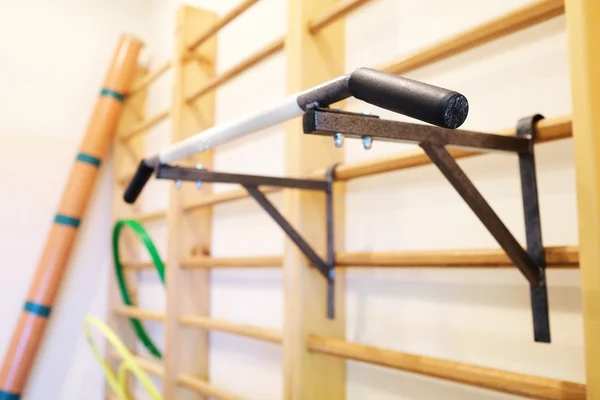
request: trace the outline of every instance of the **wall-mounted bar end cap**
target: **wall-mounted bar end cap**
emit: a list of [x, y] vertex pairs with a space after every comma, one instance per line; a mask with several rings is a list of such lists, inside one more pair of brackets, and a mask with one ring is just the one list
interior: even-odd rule
[[468, 115], [469, 107], [468, 101], [466, 97], [459, 93], [455, 92], [447, 96], [442, 106], [443, 114], [443, 124], [436, 124], [451, 129], [455, 129], [461, 126], [465, 121]]
[[145, 160], [142, 160], [139, 164], [137, 169], [131, 181], [127, 187], [124, 194], [124, 198], [125, 202], [131, 204], [135, 202], [146, 184], [154, 172], [154, 168], [146, 164]]
[[418, 81], [367, 68], [359, 68], [350, 75], [349, 84], [350, 93], [356, 98], [385, 109], [445, 128], [457, 129], [465, 120], [468, 114], [468, 102], [465, 96], [457, 92]]

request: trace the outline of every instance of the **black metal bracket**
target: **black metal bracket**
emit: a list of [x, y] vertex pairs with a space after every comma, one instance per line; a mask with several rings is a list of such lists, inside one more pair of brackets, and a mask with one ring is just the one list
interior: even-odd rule
[[[156, 174], [157, 179], [172, 180], [176, 182], [186, 181], [201, 182], [227, 183], [240, 184], [248, 193], [281, 228], [307, 258], [327, 280], [327, 318], [334, 318], [334, 291], [335, 269], [333, 206], [333, 183], [335, 176], [335, 165], [327, 169], [325, 180], [288, 178], [215, 172], [210, 170], [167, 165], [163, 164], [158, 167]], [[324, 192], [326, 196], [326, 230], [327, 236], [326, 259], [322, 258], [266, 197], [259, 189], [259, 186], [267, 186], [320, 191]]]
[[[304, 132], [308, 134], [327, 135], [342, 135], [346, 137], [363, 138], [414, 143], [421, 147], [492, 235], [528, 281], [530, 285], [534, 328], [534, 338], [536, 342], [550, 342], [550, 333], [545, 273], [545, 256], [542, 244], [534, 153], [534, 140], [535, 124], [543, 117], [538, 115], [520, 120], [517, 127], [517, 136], [508, 136], [460, 130], [452, 130], [426, 125], [379, 119], [379, 117], [323, 108], [313, 107], [304, 114]], [[448, 146], [465, 147], [482, 150], [493, 150], [515, 152], [519, 157], [527, 242], [527, 251], [522, 247], [477, 189], [445, 147]]]

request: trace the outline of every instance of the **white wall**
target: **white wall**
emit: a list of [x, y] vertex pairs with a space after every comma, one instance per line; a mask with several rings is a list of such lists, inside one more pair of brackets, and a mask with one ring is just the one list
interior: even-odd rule
[[[431, 269], [395, 270], [370, 268], [348, 272], [347, 340], [408, 352], [537, 375], [582, 382], [584, 375], [579, 273], [575, 271], [549, 271], [552, 345], [533, 343], [527, 284], [517, 270], [451, 270]], [[519, 118], [539, 111], [549, 117], [570, 114], [570, 99], [564, 18], [560, 17], [466, 53], [410, 73], [409, 77], [462, 91], [470, 100], [471, 112], [464, 128], [488, 131], [514, 126]], [[347, 251], [490, 248], [498, 245], [435, 168], [430, 166], [352, 181], [348, 186], [346, 233]], [[529, 2], [525, 0], [495, 1], [462, 0], [451, 3], [439, 0], [375, 0], [350, 16], [347, 24], [346, 70], [362, 66], [376, 67]], [[282, 399], [281, 348], [228, 334], [211, 333], [211, 382], [255, 400]], [[280, 270], [213, 271], [211, 285], [211, 314], [216, 318], [278, 328], [283, 324], [282, 276]], [[572, 142], [567, 140], [536, 147], [545, 245], [577, 244], [577, 233]], [[357, 363], [348, 362], [348, 400], [427, 399], [507, 399], [516, 397]], [[281, 254], [284, 237], [275, 225], [250, 199], [214, 207], [212, 253], [215, 257]], [[459, 162], [518, 239], [525, 240], [516, 156], [490, 155]], [[285, 32], [285, 0], [264, 0], [219, 33], [218, 70], [223, 71]], [[285, 94], [285, 56], [278, 55], [220, 88], [217, 93], [217, 124]], [[215, 169], [270, 174], [283, 174], [283, 127], [276, 127], [216, 149]], [[172, 52], [172, 15], [180, 0], [154, 2], [157, 65]], [[346, 161], [351, 162], [414, 148], [407, 145], [376, 143], [371, 151], [364, 151], [359, 142], [346, 141]], [[152, 272], [143, 277], [141, 295], [144, 306], [163, 310], [162, 289]], [[150, 107], [157, 111], [169, 105], [170, 78], [166, 76], [151, 95]], [[145, 210], [161, 209], [166, 204], [165, 185], [156, 182], [144, 199]], [[149, 155], [166, 145], [168, 122], [150, 132]], [[359, 111], [368, 110], [387, 118], [402, 119], [397, 115], [351, 100], [347, 108]], [[189, 2], [222, 13], [238, 1], [205, 1]], [[164, 245], [166, 233], [159, 222], [150, 227], [155, 238]], [[162, 339], [162, 327], [149, 323], [157, 341]], [[281, 195], [273, 195], [273, 202], [282, 205]], [[224, 184], [215, 190], [229, 190]]]
[[[0, 134], [0, 185], [3, 192], [0, 215], [0, 251], [2, 255], [0, 287], [0, 360], [4, 355], [33, 274], [67, 177], [100, 89], [105, 72], [121, 32], [131, 33], [145, 40], [149, 35], [147, 0], [83, 0], [22, 1], [0, 0]], [[52, 319], [24, 398], [28, 400], [88, 400], [101, 399], [104, 385], [100, 369], [93, 358], [83, 335], [82, 322], [86, 313], [104, 317], [106, 313], [108, 272], [112, 266], [110, 250], [112, 171], [108, 160], [104, 165], [90, 206], [82, 224], [61, 294], [52, 314]]]
[[[75, 150], [118, 33], [126, 29], [147, 38], [151, 70], [172, 55], [175, 10], [182, 0], [78, 2], [67, 0], [44, 3], [0, 1], [0, 77], [2, 109], [2, 164], [24, 164], [18, 175], [0, 174], [9, 202], [1, 211], [0, 242], [6, 258], [1, 284], [3, 321], [15, 321]], [[579, 272], [549, 271], [552, 345], [533, 343], [527, 285], [516, 270], [394, 270], [370, 269], [349, 271], [347, 340], [410, 352], [544, 376], [577, 381], [584, 380]], [[569, 114], [570, 108], [564, 21], [562, 17], [414, 72], [408, 76], [462, 91], [470, 100], [471, 114], [464, 128], [490, 131], [513, 126], [520, 117], [539, 111], [549, 117]], [[433, 166], [357, 180], [348, 184], [346, 251], [497, 247], [492, 239]], [[85, 313], [105, 314], [110, 229], [109, 182], [106, 169], [83, 227], [68, 281], [32, 380], [28, 399], [46, 399], [49, 392], [61, 399], [98, 399], [102, 379], [82, 338], [81, 321]], [[349, 18], [347, 29], [346, 70], [361, 66], [375, 67], [528, 2], [524, 0], [491, 1], [461, 0], [450, 5], [442, 0], [374, 0]], [[278, 346], [220, 333], [211, 333], [211, 381], [253, 400], [282, 399], [282, 352]], [[211, 314], [216, 318], [279, 328], [283, 321], [283, 296], [280, 270], [213, 271], [211, 286]], [[572, 143], [567, 140], [537, 146], [544, 240], [547, 245], [577, 244]], [[348, 362], [348, 399], [508, 399], [514, 397], [362, 364]], [[281, 254], [284, 237], [272, 221], [248, 199], [214, 208], [212, 253], [215, 257]], [[263, 0], [219, 34], [218, 71], [223, 71], [285, 32], [286, 0]], [[518, 238], [524, 239], [516, 158], [492, 154], [459, 162]], [[220, 88], [217, 94], [217, 122], [222, 122], [285, 94], [285, 57], [280, 54]], [[216, 169], [283, 175], [283, 128], [277, 127], [218, 148], [215, 159]], [[153, 271], [141, 275], [140, 302], [144, 308], [164, 309], [164, 292]], [[356, 142], [345, 143], [347, 162], [400, 151], [413, 147], [376, 142], [368, 153]], [[170, 105], [172, 77], [168, 74], [152, 87], [148, 108], [149, 115]], [[167, 183], [153, 182], [142, 200], [146, 211], [165, 207]], [[170, 125], [168, 120], [148, 133], [148, 155], [166, 145]], [[223, 13], [239, 0], [199, 0], [189, 3]], [[162, 222], [147, 225], [163, 254], [167, 236]], [[348, 109], [366, 110], [391, 119], [398, 116], [351, 100]], [[0, 350], [8, 340], [12, 323], [0, 327]], [[159, 324], [146, 323], [159, 344], [164, 334]], [[37, 164], [51, 170], [52, 179], [37, 179]], [[93, 36], [96, 47], [76, 46]], [[281, 195], [273, 195], [273, 201], [281, 206]], [[255, 103], [247, 107], [250, 94]], [[22, 24], [29, 20], [35, 29]]]

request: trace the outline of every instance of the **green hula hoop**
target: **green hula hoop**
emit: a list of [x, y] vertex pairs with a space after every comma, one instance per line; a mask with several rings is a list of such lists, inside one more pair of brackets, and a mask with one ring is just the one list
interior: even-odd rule
[[[112, 249], [116, 275], [121, 296], [124, 304], [130, 306], [134, 305], [129, 294], [123, 270], [123, 265], [121, 261], [119, 247], [119, 239], [122, 231], [125, 226], [131, 228], [136, 235], [142, 242], [144, 246], [150, 255], [153, 263], [159, 275], [161, 282], [165, 285], [165, 267], [155, 246], [147, 232], [139, 222], [131, 219], [122, 219], [117, 221], [113, 229], [112, 238]], [[147, 333], [141, 322], [135, 318], [130, 318], [131, 323], [138, 338], [149, 352], [158, 358], [162, 358], [162, 354], [155, 345]]]

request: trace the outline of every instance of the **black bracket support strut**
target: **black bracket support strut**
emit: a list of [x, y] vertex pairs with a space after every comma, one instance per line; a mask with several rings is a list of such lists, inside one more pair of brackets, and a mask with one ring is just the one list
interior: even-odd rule
[[535, 131], [536, 123], [545, 117], [537, 114], [532, 116], [523, 118], [518, 121], [516, 131], [517, 137], [529, 139], [532, 144], [530, 153], [519, 153], [519, 162], [525, 225], [526, 235], [527, 251], [538, 269], [538, 281], [530, 284], [530, 293], [533, 317], [534, 335], [536, 341], [550, 343], [550, 334], [549, 311], [546, 278], [546, 261], [542, 238], [540, 212], [534, 151]]
[[[367, 136], [380, 140], [408, 142], [418, 144], [477, 216], [528, 281], [530, 285], [535, 342], [550, 342], [550, 333], [547, 292], [545, 276], [546, 261], [542, 242], [534, 151], [534, 140], [535, 124], [544, 117], [537, 115], [523, 119], [518, 122], [516, 137], [460, 130], [450, 130], [433, 126], [378, 119], [378, 117], [315, 107], [308, 110], [304, 116], [304, 132], [308, 134], [327, 135], [340, 134], [348, 137], [363, 138]], [[523, 248], [483, 197], [446, 148], [446, 146], [468, 147], [473, 149], [505, 151], [517, 153], [519, 157], [520, 171], [525, 219], [527, 250]]]
[[[326, 170], [326, 180], [287, 178], [227, 173], [216, 172], [203, 169], [190, 168], [166, 165], [159, 165], [156, 175], [157, 179], [164, 179], [176, 181], [231, 183], [240, 184], [248, 193], [281, 228], [289, 238], [327, 280], [327, 318], [334, 318], [334, 289], [335, 267], [333, 207], [333, 184], [336, 164]], [[322, 191], [326, 196], [326, 259], [323, 259], [266, 197], [259, 189], [259, 186], [267, 186]]]

